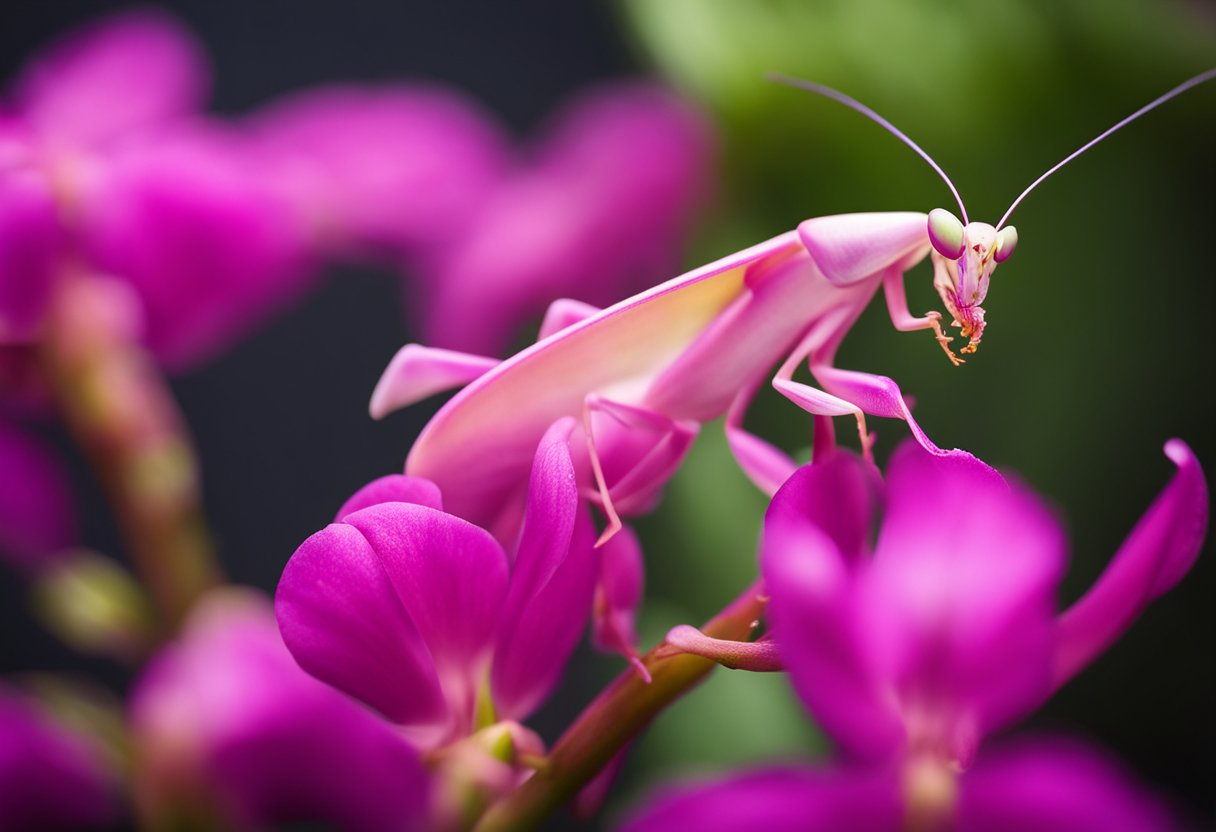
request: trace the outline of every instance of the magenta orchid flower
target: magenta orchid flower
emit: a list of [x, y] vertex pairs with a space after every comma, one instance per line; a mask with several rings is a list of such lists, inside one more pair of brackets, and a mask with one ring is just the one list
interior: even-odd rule
[[678, 266], [681, 241], [698, 203], [703, 198], [712, 152], [711, 132], [700, 114], [668, 91], [642, 83], [613, 84], [580, 96], [558, 114], [528, 160], [499, 186], [450, 247], [425, 268], [415, 296], [423, 339], [432, 346], [497, 356], [512, 343], [522, 322], [539, 320], [552, 298], [564, 297], [600, 307], [661, 281]]
[[92, 175], [110, 152], [149, 132], [188, 116], [201, 104], [208, 84], [205, 64], [192, 38], [175, 22], [161, 13], [144, 10], [120, 14], [83, 28], [55, 42], [30, 63], [0, 98], [0, 253], [0, 344], [30, 340], [38, 334], [64, 250], [67, 218], [75, 212]]
[[553, 426], [537, 450], [519, 543], [506, 551], [489, 532], [444, 511], [439, 490], [427, 480], [400, 476], [386, 477], [363, 488], [339, 511], [337, 521], [304, 542], [286, 565], [276, 596], [276, 609], [284, 640], [304, 670], [371, 706], [406, 730], [423, 748], [447, 744], [499, 719], [520, 720], [529, 715], [550, 693], [577, 642], [590, 612], [597, 569], [589, 514], [578, 498], [569, 446], [573, 423], [569, 419]]
[[136, 292], [144, 323], [143, 342], [169, 369], [182, 369], [213, 356], [289, 298], [298, 297], [316, 275], [315, 258], [307, 231], [277, 183], [262, 175], [257, 156], [249, 151], [243, 139], [214, 127], [193, 126], [190, 130], [167, 133], [112, 154], [92, 179], [78, 216], [83, 248], [94, 271], [124, 279]]
[[68, 36], [35, 59], [13, 86], [8, 114], [0, 120], [0, 291], [0, 343], [31, 341], [39, 336], [56, 283], [79, 272], [128, 280], [141, 300], [146, 342], [161, 361], [176, 369], [199, 362], [236, 337], [273, 306], [298, 293], [312, 274], [309, 232], [281, 184], [267, 175], [247, 142], [202, 122], [197, 114], [207, 88], [206, 66], [193, 40], [174, 20], [153, 11], [123, 13]]
[[1056, 830], [1060, 832], [1163, 832], [1180, 827], [1170, 807], [1143, 786], [1118, 763], [1096, 749], [1071, 741], [1041, 739], [1017, 741], [982, 753], [966, 773], [946, 778], [926, 771], [902, 777], [893, 769], [790, 767], [766, 769], [658, 793], [649, 804], [621, 827], [623, 832], [664, 832], [675, 828], [695, 832], [735, 832], [742, 829], [763, 829], [767, 832], [802, 832], [810, 829], [891, 832], [914, 830], [926, 832], [1019, 832], [1023, 830]]
[[[1034, 495], [965, 453], [936, 457], [909, 443], [891, 461], [886, 490], [886, 512], [872, 550], [869, 541], [880, 485], [869, 466], [842, 453], [798, 471], [775, 496], [766, 519], [761, 564], [769, 595], [770, 641], [757, 646], [677, 634], [688, 650], [746, 667], [753, 658], [770, 670], [773, 645], [808, 710], [854, 766], [835, 772], [767, 773], [724, 786], [708, 803], [740, 799], [752, 791], [772, 794], [781, 808], [773, 828], [796, 828], [794, 811], [810, 812], [803, 817], [855, 817], [865, 829], [1112, 828], [1103, 825], [1117, 806], [1136, 830], [1164, 828], [1142, 798], [1089, 754], [1038, 747], [1008, 756], [976, 754], [985, 736], [1029, 713], [1115, 641], [1151, 601], [1184, 577], [1197, 556], [1207, 526], [1208, 496], [1202, 472], [1186, 444], [1173, 439], [1165, 449], [1179, 469], [1088, 594], [1058, 617], [1054, 601], [1065, 563], [1064, 534], [1054, 516]], [[677, 800], [703, 822], [690, 828], [723, 829], [688, 796]], [[646, 829], [670, 810], [670, 805], [636, 827]], [[1089, 818], [1079, 825], [1052, 825], [1068, 819]]]
[[6, 686], [0, 686], [0, 815], [4, 829], [13, 832], [37, 832], [50, 829], [105, 829], [118, 820], [120, 814], [116, 779], [111, 772], [103, 749], [91, 739], [59, 722], [35, 700]]
[[400, 84], [382, 87], [327, 87], [303, 92], [274, 103], [256, 115], [249, 124], [263, 157], [322, 241], [321, 246], [333, 254], [376, 252], [410, 260], [432, 258], [438, 248], [456, 244], [471, 232], [470, 223], [504, 179], [510, 162], [506, 137], [498, 124], [465, 97], [437, 86]]
[[282, 643], [269, 602], [252, 592], [228, 589], [205, 599], [194, 611], [182, 636], [156, 656], [139, 681], [133, 695], [131, 721], [137, 757], [137, 801], [146, 820], [154, 826], [189, 823], [193, 812], [202, 812], [195, 820], [235, 829], [256, 829], [293, 821], [320, 821], [347, 830], [420, 829], [429, 811], [431, 785], [415, 749], [378, 717], [302, 671]]
[[26, 573], [34, 573], [48, 566], [59, 553], [74, 542], [76, 526], [72, 493], [66, 472], [53, 452], [28, 433], [0, 419], [0, 557]]

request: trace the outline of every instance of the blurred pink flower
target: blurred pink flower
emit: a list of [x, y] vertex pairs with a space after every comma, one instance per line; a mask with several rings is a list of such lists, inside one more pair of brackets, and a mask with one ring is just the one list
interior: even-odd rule
[[310, 239], [281, 190], [238, 136], [201, 120], [198, 113], [208, 86], [206, 65], [193, 39], [179, 24], [159, 12], [138, 9], [89, 25], [51, 45], [13, 83], [0, 133], [0, 344], [37, 339], [57, 280], [68, 270], [104, 274], [130, 282], [140, 297], [148, 346], [170, 367], [181, 368], [204, 359], [242, 333], [273, 306], [298, 293], [313, 273]]
[[251, 118], [248, 126], [266, 164], [322, 239], [321, 245], [329, 255], [378, 254], [394, 259], [432, 256], [436, 247], [454, 244], [471, 232], [470, 223], [505, 176], [510, 162], [508, 139], [499, 125], [467, 97], [436, 85], [416, 83], [377, 87], [334, 86], [304, 91], [274, 102]]
[[48, 566], [57, 554], [75, 541], [75, 521], [72, 494], [67, 475], [55, 454], [34, 437], [4, 421], [0, 421], [0, 557], [28, 574]]
[[427, 480], [399, 475], [377, 480], [356, 494], [338, 513], [337, 521], [304, 542], [286, 565], [276, 596], [276, 611], [285, 642], [305, 670], [371, 706], [405, 728], [423, 748], [455, 741], [492, 721], [524, 719], [550, 694], [578, 640], [590, 612], [597, 568], [590, 515], [577, 496], [568, 442], [574, 420], [563, 420], [547, 433], [536, 454], [522, 532], [510, 554], [486, 531], [443, 511], [438, 489]]
[[1064, 532], [1050, 511], [1031, 493], [962, 451], [937, 458], [909, 444], [899, 450], [890, 464], [886, 490], [887, 507], [872, 554], [867, 540], [877, 493], [866, 486], [870, 473], [860, 461], [845, 455], [800, 470], [775, 496], [766, 519], [761, 564], [770, 595], [771, 632], [796, 690], [820, 723], [852, 758], [874, 760], [929, 753], [946, 765], [966, 767], [982, 737], [1028, 713], [1117, 639], [1151, 600], [1174, 586], [1193, 564], [1203, 539], [1207, 520], [1207, 489], [1199, 466], [1186, 444], [1174, 439], [1165, 448], [1179, 470], [1088, 594], [1057, 618], [1054, 602], [1066, 559]]
[[450, 248], [424, 267], [415, 297], [415, 319], [429, 345], [497, 356], [509, 346], [524, 321], [537, 321], [554, 298], [566, 297], [596, 305], [607, 305], [678, 273], [682, 240], [700, 200], [707, 195], [713, 142], [710, 125], [689, 104], [657, 86], [639, 82], [610, 84], [579, 96], [558, 113], [524, 165], [505, 180]]
[[108, 771], [102, 750], [91, 739], [59, 723], [33, 699], [0, 684], [0, 817], [7, 832], [20, 832], [53, 829], [85, 829], [106, 828], [120, 818], [116, 781]]
[[181, 637], [156, 655], [136, 685], [131, 704], [131, 723], [136, 751], [137, 799], [146, 821], [157, 827], [195, 820], [231, 829], [254, 829], [295, 821], [324, 822], [345, 830], [420, 829], [428, 812], [431, 785], [415, 750], [384, 722], [349, 699], [301, 671], [282, 643], [269, 602], [250, 590], [222, 590], [208, 597], [195, 609]]
[[869, 540], [881, 487], [871, 467], [843, 453], [798, 471], [776, 494], [766, 518], [761, 564], [770, 597], [769, 630], [797, 693], [816, 720], [845, 754], [847, 767], [761, 772], [662, 800], [627, 828], [634, 832], [663, 828], [678, 816], [684, 829], [725, 830], [750, 808], [753, 824], [773, 829], [825, 828], [994, 830], [999, 829], [1154, 830], [1172, 827], [1168, 814], [1111, 764], [1079, 746], [1040, 742], [996, 753], [979, 750], [984, 737], [1028, 713], [1117, 639], [1151, 600], [1177, 584], [1195, 560], [1205, 533], [1209, 500], [1203, 474], [1186, 444], [1174, 439], [1165, 449], [1179, 469], [1091, 590], [1059, 618], [1055, 613], [1055, 596], [1065, 563], [1064, 535], [1057, 521], [1037, 497], [962, 451], [935, 457], [910, 442], [895, 453], [885, 491], [886, 510], [872, 551]]
[[812, 829], [864, 832], [1023, 832], [1027, 830], [1052, 830], [1056, 832], [1160, 832], [1180, 828], [1170, 809], [1115, 761], [1095, 748], [1057, 739], [1024, 740], [983, 752], [972, 768], [958, 777], [929, 770], [902, 774], [894, 768], [818, 768], [793, 766], [762, 770], [659, 793], [620, 828], [625, 832], [665, 832], [676, 828], [690, 832], [734, 832], [741, 829], [763, 829], [767, 832], [801, 832]]

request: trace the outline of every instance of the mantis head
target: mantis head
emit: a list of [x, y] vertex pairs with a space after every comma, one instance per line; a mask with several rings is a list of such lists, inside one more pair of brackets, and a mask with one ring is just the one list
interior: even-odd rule
[[1014, 251], [1018, 238], [1016, 228], [1008, 225], [998, 231], [994, 226], [981, 222], [970, 222], [965, 225], [949, 211], [941, 208], [932, 210], [928, 217], [928, 236], [933, 248], [934, 286], [953, 320], [953, 326], [961, 328], [961, 335], [970, 341], [959, 351], [968, 354], [976, 352], [981, 340], [985, 324], [983, 302], [987, 294], [991, 276], [998, 264], [1004, 262]]
[[[908, 146], [936, 172], [948, 187], [960, 209], [962, 221], [945, 209], [935, 209], [928, 216], [928, 236], [933, 248], [934, 284], [956, 326], [969, 341], [959, 352], [975, 353], [985, 327], [983, 303], [994, 268], [1011, 255], [1017, 243], [1017, 231], [1005, 223], [1027, 195], [1055, 173], [1092, 147], [1153, 109], [1197, 85], [1216, 79], [1216, 67], [1186, 80], [1115, 124], [1061, 160], [1036, 179], [1016, 198], [996, 225], [969, 221], [961, 196], [945, 172], [920, 146], [878, 113], [850, 96], [821, 84], [773, 74], [770, 79], [837, 101], [875, 122]], [[963, 363], [946, 345], [952, 339], [942, 334], [937, 318], [932, 317], [932, 324], [939, 341], [954, 364]]]

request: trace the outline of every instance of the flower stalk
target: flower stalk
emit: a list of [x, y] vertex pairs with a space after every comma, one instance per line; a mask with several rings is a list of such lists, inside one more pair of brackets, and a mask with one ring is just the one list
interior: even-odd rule
[[[572, 800], [654, 717], [704, 679], [717, 664], [711, 660], [689, 654], [672, 655], [659, 644], [640, 659], [651, 680], [648, 684], [634, 667], [624, 672], [592, 702], [555, 744], [546, 761], [529, 780], [490, 808], [474, 828], [476, 832], [491, 832], [535, 828], [555, 810]], [[767, 603], [762, 581], [756, 581], [702, 628], [705, 634], [715, 638], [742, 641], [752, 636]]]
[[123, 286], [103, 279], [73, 274], [59, 282], [41, 353], [64, 423], [89, 460], [112, 506], [134, 565], [153, 598], [163, 626], [175, 631], [198, 596], [219, 581], [219, 571], [202, 513], [197, 462], [183, 419], [163, 377], [137, 341], [137, 311]]

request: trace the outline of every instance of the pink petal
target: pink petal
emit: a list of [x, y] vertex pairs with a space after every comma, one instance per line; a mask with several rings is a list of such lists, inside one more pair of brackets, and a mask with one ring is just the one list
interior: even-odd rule
[[295, 821], [311, 821], [362, 832], [423, 828], [430, 788], [417, 752], [391, 724], [301, 670], [281, 642], [269, 604], [252, 592], [229, 591], [208, 596], [195, 610], [180, 638], [157, 654], [137, 684], [132, 701], [132, 724], [140, 753], [142, 798], [170, 803], [182, 797], [198, 800], [200, 790], [209, 804], [227, 815], [220, 819], [227, 828], [265, 828]]
[[0, 555], [24, 570], [32, 572], [51, 564], [53, 555], [73, 543], [75, 538], [75, 523], [73, 497], [66, 471], [52, 452], [33, 437], [0, 420]]
[[0, 685], [0, 814], [6, 830], [35, 832], [48, 829], [107, 829], [118, 819], [117, 784], [107, 770], [105, 752], [94, 740], [57, 722], [35, 700], [5, 685]]
[[0, 344], [33, 341], [41, 331], [65, 243], [50, 183], [32, 168], [18, 171], [3, 171], [0, 177]]
[[300, 546], [285, 567], [275, 596], [275, 608], [283, 640], [303, 669], [325, 682], [376, 708], [391, 719], [405, 725], [443, 724], [449, 714], [430, 652], [396, 591], [379, 557], [364, 537], [354, 528], [339, 522], [313, 535]]
[[373, 481], [359, 490], [346, 501], [336, 514], [335, 522], [340, 522], [348, 515], [365, 508], [388, 502], [398, 502], [416, 504], [442, 511], [442, 501], [438, 488], [428, 480], [400, 475], [389, 475]]
[[429, 650], [450, 705], [458, 720], [471, 718], [473, 702], [501, 620], [500, 613], [508, 586], [507, 556], [489, 533], [454, 516], [422, 506], [400, 503], [383, 503], [344, 517], [344, 522], [358, 530], [379, 559], [399, 599]]
[[422, 320], [426, 342], [486, 354], [499, 354], [525, 319], [538, 317], [553, 297], [564, 296], [603, 306], [660, 281], [678, 265], [679, 239], [703, 188], [710, 151], [709, 130], [701, 118], [687, 105], [663, 90], [639, 84], [620, 84], [584, 95], [560, 115], [532, 165], [505, 184], [465, 235], [466, 243], [443, 260], [428, 281], [430, 308]]
[[867, 550], [879, 485], [872, 468], [852, 455], [839, 453], [822, 462], [799, 469], [775, 495], [766, 514], [761, 550], [761, 567], [771, 599], [768, 613], [770, 633], [797, 692], [826, 731], [851, 755], [862, 758], [880, 758], [890, 755], [903, 739], [904, 729], [898, 716], [881, 694], [881, 680], [875, 678], [864, 626], [857, 607], [856, 573]]
[[675, 829], [690, 832], [736, 832], [740, 830], [764, 830], [768, 832], [803, 832], [807, 830], [848, 830], [852, 832], [887, 832], [902, 828], [903, 812], [897, 779], [881, 769], [869, 771], [829, 771], [793, 767], [759, 771], [661, 793], [623, 825], [622, 832], [668, 832]]
[[601, 650], [618, 652], [626, 656], [635, 656], [638, 639], [635, 623], [637, 609], [642, 600], [644, 581], [644, 565], [641, 545], [632, 529], [627, 525], [598, 549], [600, 571], [595, 594], [592, 637], [594, 645]]
[[875, 515], [882, 489], [882, 483], [873, 467], [846, 453], [840, 453], [816, 464], [800, 468], [782, 487], [780, 499], [774, 498], [766, 514], [765, 525], [784, 526], [809, 522], [829, 537], [848, 561], [855, 564], [869, 552]]
[[1190, 448], [1175, 438], [1166, 444], [1165, 452], [1179, 468], [1173, 479], [1140, 520], [1096, 583], [1083, 597], [1059, 618], [1055, 685], [1063, 684], [1091, 662], [1119, 638], [1150, 602], [1172, 588], [1190, 569], [1198, 555], [1206, 532], [1209, 507], [1208, 491], [1203, 473]]
[[208, 85], [206, 63], [195, 40], [179, 23], [164, 13], [143, 9], [120, 13], [84, 27], [51, 45], [19, 78], [12, 93], [23, 115], [45, 136], [60, 145], [92, 145], [148, 128], [196, 110], [202, 104]]
[[580, 504], [569, 447], [574, 420], [561, 420], [547, 432], [537, 451], [532, 473], [523, 529], [495, 649], [492, 682], [495, 703], [506, 718], [523, 719], [551, 692], [585, 627], [590, 611], [597, 568], [593, 528], [585, 507]]
[[276, 103], [255, 119], [254, 127], [266, 144], [267, 155], [300, 199], [342, 248], [377, 248], [400, 254], [417, 254], [461, 239], [508, 170], [508, 149], [501, 127], [473, 101], [449, 90], [420, 84], [382, 87], [329, 87], [306, 91]]
[[962, 735], [937, 737], [964, 761], [976, 736], [1036, 707], [1047, 689], [1053, 637], [1055, 593], [1065, 561], [1064, 535], [1058, 523], [1038, 498], [1017, 484], [1008, 484], [987, 465], [960, 451], [936, 457], [908, 441], [890, 463], [888, 509], [862, 590], [863, 613], [881, 674], [902, 690], [908, 706], [922, 712], [908, 718], [932, 722], [945, 713], [955, 714], [950, 721]]
[[678, 625], [669, 631], [664, 642], [678, 651], [707, 658], [728, 668], [758, 672], [777, 672], [787, 670], [780, 656], [777, 644], [771, 639], [748, 642], [718, 639], [707, 636], [700, 630], [690, 625]]
[[88, 253], [98, 269], [130, 282], [139, 295], [145, 312], [147, 345], [170, 367], [181, 368], [209, 358], [275, 309], [303, 292], [314, 276], [307, 232], [252, 158], [232, 136], [199, 128], [144, 146], [134, 147], [114, 160], [88, 191], [82, 216]]
[[[885, 680], [878, 676], [865, 619], [861, 613], [853, 564], [829, 536], [794, 511], [770, 509], [771, 521], [766, 521], [761, 551], [761, 568], [771, 599], [767, 614], [771, 633], [796, 691], [822, 728], [852, 757], [871, 760], [890, 758], [900, 749], [906, 735], [903, 721], [885, 692]], [[807, 474], [798, 473], [774, 496], [774, 506], [790, 496], [797, 508], [808, 477], [825, 478], [825, 491], [846, 472], [846, 464], [810, 466]]]
[[1020, 832], [1024, 830], [1059, 830], [1063, 832], [1159, 832], [1181, 828], [1169, 810], [1115, 762], [1093, 749], [1074, 742], [1040, 741], [1024, 742], [1002, 749], [986, 751], [963, 777], [956, 819], [958, 832]]

